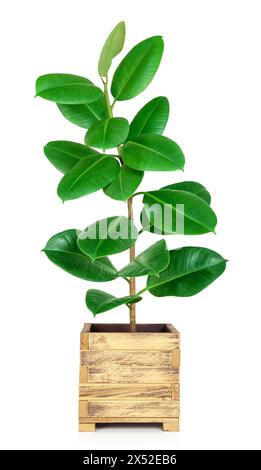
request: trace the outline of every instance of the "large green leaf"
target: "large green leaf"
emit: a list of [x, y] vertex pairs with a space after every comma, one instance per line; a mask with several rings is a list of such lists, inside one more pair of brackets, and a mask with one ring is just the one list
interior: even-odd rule
[[86, 304], [89, 309], [93, 314], [95, 316], [100, 313], [110, 310], [124, 304], [128, 305], [129, 304], [138, 302], [143, 299], [141, 296], [135, 295], [118, 298], [110, 294], [100, 290], [94, 289], [89, 289], [86, 294]]
[[136, 45], [125, 57], [119, 65], [114, 74], [112, 82], [111, 91], [115, 100], [121, 101], [130, 99], [141, 93], [151, 82], [159, 66], [163, 52], [164, 44], [161, 36], [154, 36], [143, 41]]
[[[210, 205], [211, 200], [211, 196], [204, 186], [199, 183], [190, 181], [186, 181], [184, 182], [176, 183], [166, 186], [160, 189], [166, 189], [181, 190], [189, 192], [194, 194], [200, 197]], [[147, 217], [145, 208], [142, 209], [141, 216], [141, 221], [143, 226], [143, 230], [151, 231], [152, 233], [167, 234], [164, 230], [157, 230], [157, 228], [153, 226], [152, 221]]]
[[49, 161], [55, 166], [55, 168], [64, 173], [65, 173], [78, 163], [81, 160], [86, 157], [95, 154], [99, 154], [93, 149], [85, 145], [73, 142], [67, 141], [50, 141], [44, 148], [44, 152]]
[[122, 158], [127, 165], [137, 170], [158, 171], [170, 171], [183, 169], [185, 161], [183, 153], [179, 146], [175, 142], [168, 138], [160, 135], [144, 134], [123, 145], [122, 154]]
[[100, 220], [87, 227], [83, 232], [79, 234], [78, 241], [78, 247], [93, 260], [112, 254], [119, 253], [126, 250], [132, 246], [136, 241], [138, 234], [136, 227], [127, 217], [121, 216], [115, 216]]
[[125, 141], [128, 135], [129, 129], [129, 125], [128, 121], [124, 118], [119, 118], [115, 117], [106, 119], [92, 126], [87, 132], [85, 138], [85, 143], [94, 147], [105, 150], [117, 147]]
[[59, 233], [50, 238], [43, 251], [52, 262], [67, 272], [82, 279], [90, 281], [102, 282], [111, 281], [117, 277], [117, 271], [108, 258], [101, 258], [94, 262], [80, 250], [77, 245], [77, 230], [73, 229], [70, 229]]
[[40, 76], [36, 82], [36, 95], [48, 100], [58, 103], [65, 104], [79, 104], [90, 103], [95, 101], [102, 97], [102, 92], [98, 87], [94, 86], [90, 80], [80, 76], [74, 75], [57, 73], [59, 74], [49, 74]]
[[57, 192], [62, 201], [75, 199], [92, 193], [108, 185], [117, 175], [120, 169], [120, 165], [114, 156], [106, 155], [101, 155], [96, 153], [82, 159], [65, 174], [58, 185]]
[[104, 77], [107, 76], [109, 70], [113, 59], [116, 56], [120, 53], [123, 47], [125, 39], [125, 24], [123, 21], [117, 24], [117, 25], [110, 34], [107, 39], [102, 49], [98, 64], [98, 71], [99, 75]]
[[189, 181], [183, 181], [185, 182], [180, 182], [165, 186], [160, 189], [169, 189], [186, 191], [194, 194], [198, 196], [204, 200], [209, 204], [211, 203], [211, 197], [209, 193], [205, 187], [201, 184], [197, 182]]
[[135, 277], [154, 274], [154, 275], [158, 276], [158, 274], [168, 266], [169, 262], [169, 252], [168, 252], [165, 240], [160, 240], [151, 246], [139, 255], [131, 262], [126, 266], [119, 271], [118, 274], [119, 277]]
[[140, 171], [131, 168], [125, 165], [124, 164], [121, 168], [119, 173], [113, 181], [105, 188], [103, 190], [105, 194], [114, 199], [124, 201], [133, 195], [136, 190], [141, 182], [143, 178], [144, 173]]
[[59, 109], [65, 118], [74, 124], [80, 127], [87, 129], [95, 124], [101, 120], [106, 118], [108, 114], [107, 111], [104, 97], [102, 97], [92, 103], [78, 104], [71, 105], [67, 104], [57, 104]]
[[166, 296], [174, 296], [185, 297], [194, 295], [201, 291], [214, 281], [224, 272], [226, 265], [226, 260], [217, 253], [206, 248], [196, 247], [184, 247], [182, 248], [170, 251], [170, 262], [167, 268], [160, 273], [159, 277], [153, 276], [148, 276], [147, 288], [143, 290], [149, 290], [154, 295], [159, 297]]
[[167, 97], [160, 96], [153, 99], [146, 104], [136, 115], [130, 125], [130, 129], [129, 133], [128, 140], [132, 140], [142, 134], [162, 134], [166, 126], [168, 120], [169, 112], [169, 103]]
[[209, 205], [201, 198], [195, 194], [184, 191], [176, 190], [163, 189], [157, 191], [145, 192], [143, 201], [146, 205], [145, 209], [145, 213], [152, 226], [156, 227], [157, 233], [161, 232], [166, 234], [177, 233], [187, 235], [198, 235], [214, 231], [217, 221], [216, 215]]

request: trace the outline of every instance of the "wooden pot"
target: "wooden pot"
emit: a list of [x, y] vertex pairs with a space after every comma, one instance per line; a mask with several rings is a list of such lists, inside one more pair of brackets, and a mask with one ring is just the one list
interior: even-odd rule
[[179, 392], [180, 336], [178, 331], [170, 324], [137, 324], [137, 332], [131, 333], [127, 324], [84, 324], [80, 339], [80, 374], [79, 397], [79, 431], [95, 431], [95, 423], [163, 423], [163, 431], [179, 431]]

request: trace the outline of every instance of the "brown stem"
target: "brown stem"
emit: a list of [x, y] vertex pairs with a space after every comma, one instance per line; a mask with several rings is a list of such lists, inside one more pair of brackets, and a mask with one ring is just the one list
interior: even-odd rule
[[[136, 330], [136, 304], [134, 303], [129, 305], [130, 321], [130, 328], [131, 332], [135, 332]], [[135, 277], [131, 277], [129, 280], [129, 291], [130, 295], [135, 295], [136, 291], [136, 288]], [[127, 202], [128, 208], [128, 217], [133, 223], [133, 207], [132, 198], [129, 198]], [[135, 257], [135, 244], [130, 247], [129, 253], [130, 257], [130, 261], [132, 261]]]
[[[109, 117], [112, 118], [113, 116], [112, 107], [115, 105], [115, 100], [111, 106], [108, 91], [108, 77], [106, 77], [105, 83], [102, 77], [101, 78], [104, 84], [104, 92], [106, 105]], [[130, 323], [130, 331], [135, 333], [136, 329], [136, 308], [135, 303], [129, 305]], [[128, 278], [129, 286], [129, 291], [130, 295], [135, 295], [136, 291], [136, 287], [135, 278]], [[128, 208], [128, 217], [133, 223], [133, 207], [132, 198], [129, 198], [127, 202]], [[130, 262], [135, 258], [135, 244], [130, 248], [129, 252]], [[121, 157], [121, 149], [122, 148], [118, 147], [118, 157], [122, 165], [124, 163]]]

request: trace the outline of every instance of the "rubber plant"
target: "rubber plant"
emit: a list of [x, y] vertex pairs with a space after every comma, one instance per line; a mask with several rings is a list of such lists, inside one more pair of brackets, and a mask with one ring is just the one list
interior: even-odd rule
[[[169, 235], [179, 233], [186, 235], [197, 235], [214, 232], [217, 221], [216, 215], [210, 205], [211, 199], [209, 192], [202, 184], [192, 181], [174, 182], [170, 185], [155, 189], [136, 192], [146, 171], [170, 171], [183, 170], [185, 159], [180, 146], [169, 138], [162, 135], [168, 120], [169, 112], [169, 103], [166, 97], [160, 96], [154, 98], [142, 107], [130, 123], [123, 117], [115, 116], [114, 110], [118, 101], [126, 101], [135, 97], [148, 87], [160, 65], [164, 44], [161, 36], [154, 36], [144, 40], [131, 49], [118, 66], [113, 75], [109, 93], [109, 71], [114, 57], [122, 51], [125, 38], [125, 24], [121, 21], [109, 35], [103, 47], [98, 64], [98, 72], [102, 85], [102, 89], [83, 76], [59, 73], [43, 75], [36, 80], [36, 95], [55, 103], [65, 118], [74, 124], [87, 130], [83, 144], [67, 141], [51, 141], [44, 148], [45, 156], [63, 175], [58, 185], [58, 196], [64, 201], [76, 199], [102, 189], [106, 196], [115, 200], [126, 202], [128, 217], [122, 215], [109, 217], [92, 224], [84, 230], [70, 229], [52, 236], [47, 243], [43, 251], [52, 262], [69, 273], [87, 281], [105, 282], [114, 280], [120, 277], [127, 281], [129, 288], [128, 294], [118, 298], [102, 290], [90, 289], [86, 295], [86, 305], [94, 316], [123, 304], [129, 308], [130, 320], [130, 331], [136, 331], [135, 306], [146, 291], [156, 297], [175, 296], [185, 297], [197, 294], [209, 285], [222, 274], [226, 266], [226, 260], [219, 254], [207, 248], [192, 246], [187, 246], [168, 251], [165, 239], [159, 240], [140, 254], [135, 254], [135, 244], [139, 235], [147, 231], [160, 235]], [[136, 229], [133, 220], [133, 199], [139, 196], [143, 196], [143, 208], [141, 216], [141, 230]], [[107, 256], [129, 250], [130, 262], [118, 271]], [[147, 276], [146, 286], [136, 293], [135, 280], [137, 276]], [[168, 225], [162, 214], [167, 213], [166, 208], [172, 217], [168, 217]], [[182, 224], [178, 224], [178, 216], [182, 218]]]

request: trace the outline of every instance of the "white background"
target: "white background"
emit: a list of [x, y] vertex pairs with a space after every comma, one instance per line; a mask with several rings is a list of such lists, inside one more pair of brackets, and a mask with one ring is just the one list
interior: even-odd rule
[[[1, 2], [1, 168], [1, 255], [0, 392], [0, 446], [6, 449], [198, 449], [260, 448], [261, 396], [260, 367], [261, 352], [260, 265], [260, 160], [261, 75], [260, 56], [261, 32], [260, 25], [261, 1], [220, 0], [98, 1], [69, 0], [17, 1]], [[159, 426], [101, 426], [96, 433], [79, 434], [77, 430], [77, 404], [79, 333], [83, 323], [93, 320], [84, 303], [85, 290], [92, 285], [63, 272], [49, 262], [41, 250], [50, 236], [66, 228], [82, 228], [102, 217], [127, 214], [125, 204], [105, 197], [101, 191], [84, 198], [62, 204], [55, 192], [60, 176], [43, 155], [42, 148], [48, 141], [63, 139], [83, 142], [84, 131], [65, 120], [52, 103], [34, 97], [34, 81], [38, 75], [53, 72], [64, 72], [85, 75], [99, 84], [96, 70], [99, 52], [108, 33], [120, 19], [127, 23], [126, 53], [136, 42], [155, 34], [164, 35], [165, 53], [161, 66], [152, 84], [138, 98], [116, 105], [115, 112], [130, 119], [143, 104], [157, 95], [167, 95], [171, 104], [171, 114], [165, 134], [180, 143], [186, 157], [185, 173], [147, 173], [141, 188], [152, 189], [172, 182], [192, 179], [206, 185], [212, 195], [213, 206], [218, 216], [217, 236], [210, 234], [198, 237], [168, 237], [169, 248], [190, 245], [211, 247], [230, 260], [225, 274], [206, 290], [193, 298], [156, 298], [147, 294], [137, 308], [139, 322], [171, 322], [180, 330], [182, 341], [181, 397], [181, 430], [179, 434], [162, 432]], [[96, 319], [101, 322], [128, 322], [127, 308], [121, 307]], [[117, 295], [125, 295], [125, 283], [119, 279], [113, 283], [94, 285]], [[153, 235], [143, 235], [138, 242], [138, 252], [156, 240]], [[125, 253], [112, 259], [118, 268], [127, 263]]]

